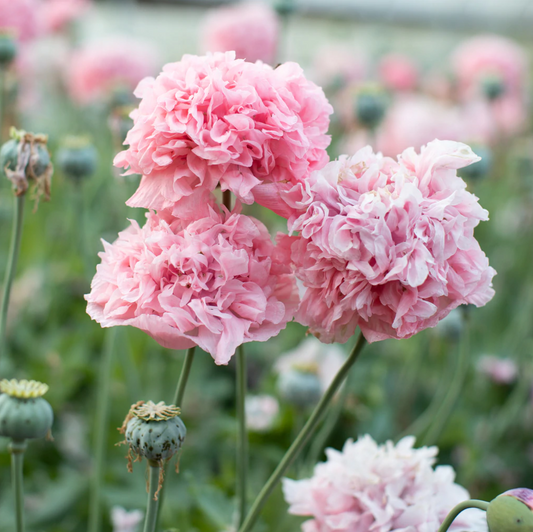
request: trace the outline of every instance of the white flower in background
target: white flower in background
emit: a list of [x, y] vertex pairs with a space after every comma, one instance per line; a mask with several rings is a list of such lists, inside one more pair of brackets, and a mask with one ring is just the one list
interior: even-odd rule
[[294, 349], [280, 356], [275, 365], [275, 369], [280, 375], [293, 370], [301, 370], [307, 372], [315, 372], [319, 379], [322, 393], [326, 390], [344, 362], [346, 357], [342, 348], [334, 344], [323, 344], [313, 336], [309, 336]]
[[246, 397], [245, 402], [245, 408], [246, 422], [248, 429], [258, 432], [263, 432], [271, 429], [279, 412], [279, 403], [275, 397], [268, 395], [259, 395], [251, 396], [252, 395]]
[[[283, 490], [291, 514], [313, 517], [302, 524], [302, 531], [308, 532], [436, 532], [450, 510], [458, 503], [470, 498], [467, 490], [454, 482], [455, 472], [451, 466], [439, 466], [433, 469], [438, 451], [437, 447], [424, 447], [414, 450], [415, 437], [402, 438], [396, 445], [390, 441], [380, 446], [367, 434], [356, 441], [347, 440], [342, 451], [326, 449], [327, 461], [316, 465], [313, 478], [296, 481], [284, 478]], [[485, 512], [473, 508], [461, 513], [449, 530], [487, 532]]]
[[501, 384], [510, 384], [516, 380], [518, 373], [518, 368], [515, 362], [508, 358], [502, 358], [491, 355], [484, 355], [479, 358], [477, 365], [477, 370], [481, 373], [487, 376], [496, 383]]
[[111, 511], [111, 519], [113, 527], [113, 532], [136, 532], [139, 524], [143, 520], [144, 513], [139, 510], [128, 511], [119, 506], [114, 506]]

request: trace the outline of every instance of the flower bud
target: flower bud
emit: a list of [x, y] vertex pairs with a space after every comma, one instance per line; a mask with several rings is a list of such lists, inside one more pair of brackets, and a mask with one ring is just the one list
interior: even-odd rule
[[487, 176], [490, 172], [492, 168], [493, 158], [491, 149], [487, 146], [483, 145], [472, 145], [472, 150], [481, 157], [481, 160], [473, 163], [465, 167], [460, 169], [459, 173], [463, 178], [473, 180], [478, 180]]
[[360, 89], [356, 97], [355, 106], [355, 110], [357, 121], [363, 126], [369, 129], [373, 129], [377, 127], [384, 117], [387, 106], [387, 94], [378, 86], [368, 86]]
[[525, 488], [517, 488], [505, 492], [491, 501], [487, 509], [487, 521], [490, 532], [530, 532], [533, 528], [533, 490]]
[[16, 441], [22, 441], [26, 439], [35, 439], [49, 436], [53, 421], [53, 412], [49, 403], [42, 396], [48, 391], [48, 385], [32, 380], [9, 380], [4, 379], [0, 383], [0, 429], [0, 436], [8, 437]]
[[483, 92], [488, 99], [492, 101], [498, 99], [505, 91], [505, 86], [503, 80], [499, 76], [495, 75], [489, 75], [484, 77], [481, 81], [481, 88]]
[[286, 16], [290, 15], [294, 13], [296, 9], [295, 2], [294, 0], [277, 0], [274, 5], [276, 12], [281, 16]]
[[280, 394], [283, 399], [297, 407], [303, 408], [315, 403], [321, 398], [321, 384], [317, 373], [306, 368], [298, 368], [294, 367], [280, 374], [278, 382], [278, 389]]
[[166, 405], [163, 401], [155, 404], [151, 401], [146, 402], [142, 401], [132, 406], [121, 430], [125, 434], [125, 438], [130, 447], [130, 455], [137, 459], [144, 457], [149, 461], [160, 463], [169, 459], [179, 451], [186, 435], [186, 428], [179, 416], [181, 410], [173, 405]]
[[8, 33], [0, 32], [0, 68], [4, 68], [8, 66], [12, 62], [16, 55], [17, 51], [17, 46], [13, 36]]
[[0, 168], [12, 183], [15, 194], [18, 196], [26, 194], [31, 181], [35, 193], [36, 203], [43, 194], [46, 201], [50, 199], [51, 178], [53, 169], [47, 147], [47, 135], [28, 133], [11, 127], [11, 139], [5, 143], [0, 150]]
[[68, 137], [64, 142], [63, 147], [58, 151], [57, 158], [57, 164], [63, 174], [74, 181], [80, 181], [85, 178], [90, 176], [96, 171], [97, 163], [97, 153], [95, 148], [86, 137]]

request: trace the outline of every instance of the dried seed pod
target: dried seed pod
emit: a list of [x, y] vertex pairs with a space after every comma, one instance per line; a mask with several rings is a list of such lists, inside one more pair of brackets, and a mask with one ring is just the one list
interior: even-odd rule
[[22, 441], [26, 439], [34, 439], [49, 436], [53, 421], [53, 412], [49, 403], [42, 397], [48, 389], [48, 385], [32, 380], [9, 380], [4, 379], [0, 383], [0, 429], [0, 436], [8, 437], [16, 441]]

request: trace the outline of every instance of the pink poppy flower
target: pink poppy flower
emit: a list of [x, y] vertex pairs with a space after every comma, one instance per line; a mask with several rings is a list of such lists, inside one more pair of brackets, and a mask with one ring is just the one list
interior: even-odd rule
[[24, 42], [32, 39], [38, 36], [41, 32], [42, 28], [39, 16], [41, 4], [39, 0], [0, 0], [0, 31], [5, 31], [12, 32], [17, 40]]
[[306, 79], [296, 63], [286, 63], [274, 69], [263, 63], [249, 63], [235, 58], [233, 51], [199, 56], [185, 55], [180, 62], [167, 64], [157, 79], [147, 78], [139, 84], [135, 94], [142, 99], [138, 109], [131, 114], [135, 124], [125, 139], [130, 148], [116, 155], [115, 166], [129, 169], [125, 174], [138, 173], [143, 175], [139, 188], [127, 202], [128, 206], [156, 209], [172, 209], [175, 216], [180, 214], [180, 202], [198, 188], [213, 190], [220, 184], [222, 190], [231, 190], [242, 201], [249, 204], [255, 201], [275, 210], [281, 205], [278, 189], [305, 179], [312, 170], [323, 167], [329, 160], [325, 149], [331, 140], [326, 134], [332, 110], [321, 89]]
[[[414, 449], [415, 438], [411, 436], [401, 439], [396, 445], [391, 441], [379, 446], [368, 434], [355, 441], [348, 440], [341, 451], [326, 449], [327, 461], [316, 465], [312, 478], [295, 481], [284, 478], [283, 490], [291, 514], [313, 517], [302, 525], [302, 532], [407, 532], [436, 532], [450, 510], [457, 504], [470, 498], [466, 489], [455, 483], [455, 472], [451, 466], [438, 466], [434, 468], [438, 451], [437, 447], [425, 447]], [[475, 509], [470, 509], [461, 513], [450, 527], [451, 531], [487, 532], [485, 512]]]
[[144, 43], [124, 38], [115, 38], [110, 40], [86, 45], [73, 53], [71, 58], [67, 65], [66, 80], [69, 93], [74, 102], [84, 105], [104, 100], [109, 97], [114, 89], [124, 89], [130, 92], [136, 87], [140, 80], [154, 72], [156, 68], [155, 54], [151, 47]]
[[61, 31], [74, 21], [78, 19], [85, 14], [92, 4], [91, 0], [45, 0], [41, 9], [41, 16], [43, 17], [45, 29], [49, 32], [57, 32]]
[[415, 90], [418, 83], [419, 75], [417, 66], [411, 58], [405, 55], [397, 53], [391, 53], [381, 58], [379, 65], [379, 76], [381, 81], [385, 87], [392, 91], [411, 91]]
[[220, 7], [209, 12], [203, 31], [203, 49], [207, 52], [220, 52], [235, 51], [237, 58], [252, 62], [259, 60], [274, 65], [279, 37], [279, 25], [276, 13], [268, 4], [260, 2], [245, 2], [228, 6]]
[[185, 349], [197, 345], [211, 354], [217, 364], [227, 364], [239, 344], [252, 341], [264, 341], [278, 334], [292, 318], [298, 304], [296, 285], [283, 249], [277, 248], [272, 244], [266, 227], [257, 220], [237, 213], [219, 213], [205, 201], [198, 204], [195, 221], [188, 223], [165, 213], [149, 213], [144, 228], [133, 222], [112, 245], [104, 242], [104, 252], [99, 254], [102, 259], [87, 296], [89, 315], [103, 326], [132, 325], [144, 331], [166, 348]]
[[467, 302], [481, 307], [494, 296], [491, 281], [495, 274], [474, 236], [474, 227], [482, 220], [488, 219], [488, 212], [481, 208], [475, 196], [465, 190], [466, 184], [455, 171], [480, 159], [465, 144], [438, 140], [430, 143], [418, 154], [411, 148], [404, 151], [396, 161], [374, 153], [368, 146], [351, 157], [343, 156], [310, 176], [305, 188], [295, 188], [284, 196], [291, 206], [302, 213], [289, 218], [289, 230], [299, 232], [298, 236], [281, 238], [283, 245], [289, 246], [297, 278], [303, 283], [305, 290], [296, 318], [323, 342], [346, 341], [358, 326], [369, 342], [392, 338], [407, 338], [428, 327], [433, 327], [454, 308]]

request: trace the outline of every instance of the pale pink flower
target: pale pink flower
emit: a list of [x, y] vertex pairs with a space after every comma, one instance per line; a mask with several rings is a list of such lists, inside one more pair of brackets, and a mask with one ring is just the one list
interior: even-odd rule
[[274, 210], [284, 205], [279, 200], [279, 189], [305, 179], [312, 170], [323, 167], [329, 159], [325, 149], [331, 140], [326, 134], [332, 110], [321, 89], [306, 79], [296, 63], [286, 63], [275, 69], [263, 63], [250, 63], [236, 59], [233, 52], [197, 56], [185, 55], [180, 62], [167, 64], [156, 79], [149, 78], [140, 83], [135, 94], [142, 99], [138, 109], [131, 114], [135, 124], [125, 139], [130, 148], [116, 155], [115, 165], [143, 175], [139, 188], [127, 202], [128, 206], [173, 210], [174, 215], [179, 215], [181, 200], [199, 188], [214, 190], [219, 183], [223, 190], [231, 190], [242, 201], [249, 204], [255, 201]]
[[189, 223], [163, 212], [147, 214], [147, 222], [142, 228], [134, 221], [113, 244], [104, 243], [105, 252], [99, 253], [102, 261], [92, 282], [91, 293], [86, 296], [89, 315], [103, 326], [132, 325], [144, 331], [166, 348], [185, 349], [197, 345], [211, 354], [217, 364], [227, 364], [237, 347], [245, 342], [264, 341], [278, 334], [292, 318], [298, 304], [297, 289], [284, 250], [273, 246], [265, 226], [255, 219], [236, 213], [217, 213], [212, 206], [200, 201], [195, 211], [196, 219]]
[[433, 327], [454, 308], [467, 302], [481, 307], [494, 296], [491, 279], [495, 274], [474, 236], [474, 228], [482, 220], [488, 219], [488, 212], [481, 208], [475, 196], [465, 190], [466, 184], [455, 171], [480, 159], [465, 144], [438, 140], [430, 143], [418, 154], [411, 148], [404, 151], [396, 161], [374, 153], [368, 146], [351, 157], [343, 156], [310, 176], [305, 189], [297, 186], [283, 197], [293, 209], [302, 213], [289, 218], [289, 230], [299, 232], [298, 236], [281, 238], [283, 245], [290, 246], [296, 275], [306, 289], [296, 318], [323, 342], [346, 341], [358, 326], [369, 342], [392, 338], [407, 338], [427, 327]]
[[155, 54], [151, 46], [144, 43], [124, 38], [115, 38], [105, 41], [88, 44], [73, 53], [67, 65], [66, 77], [68, 91], [72, 99], [76, 102], [83, 105], [106, 100], [115, 89], [132, 91], [142, 79], [156, 70], [156, 64]]
[[27, 41], [36, 37], [41, 33], [42, 27], [39, 17], [40, 9], [40, 0], [0, 0], [0, 31], [8, 31], [13, 33], [15, 38], [20, 41]]
[[268, 395], [256, 395], [254, 396], [247, 396], [245, 400], [245, 406], [246, 424], [249, 430], [260, 432], [264, 432], [271, 429], [279, 412], [279, 403], [275, 397]]
[[492, 379], [495, 383], [502, 384], [510, 384], [516, 380], [518, 373], [518, 368], [515, 362], [508, 358], [502, 358], [490, 355], [484, 355], [478, 360], [477, 367], [478, 371]]
[[274, 65], [279, 37], [279, 25], [277, 15], [273, 8], [268, 4], [261, 2], [243, 2], [222, 7], [210, 11], [203, 30], [203, 48], [205, 52], [220, 52], [235, 51], [237, 58], [252, 62], [259, 60]]
[[302, 341], [295, 349], [281, 355], [275, 364], [275, 370], [281, 374], [296, 369], [302, 369], [308, 372], [312, 371], [318, 376], [320, 383], [322, 392], [326, 391], [333, 379], [344, 362], [346, 357], [343, 350], [337, 345], [326, 346], [315, 338], [311, 336]]
[[[455, 483], [455, 472], [451, 466], [438, 466], [434, 468], [438, 451], [437, 447], [425, 447], [414, 449], [415, 438], [411, 436], [401, 439], [396, 445], [391, 441], [379, 446], [368, 434], [355, 441], [348, 440], [341, 451], [326, 449], [327, 462], [316, 464], [312, 478], [296, 481], [284, 478], [283, 489], [286, 501], [290, 504], [289, 513], [313, 517], [302, 525], [303, 532], [436, 532], [450, 510], [457, 504], [470, 498], [466, 489]], [[487, 532], [485, 512], [475, 509], [470, 509], [461, 513], [450, 527], [451, 531]]]
[[319, 85], [332, 90], [338, 90], [352, 84], [360, 83], [366, 79], [368, 72], [368, 62], [366, 57], [358, 50], [339, 44], [330, 44], [319, 49], [314, 59], [312, 68], [313, 74], [313, 78]]
[[119, 506], [114, 506], [111, 510], [111, 519], [113, 527], [113, 532], [136, 532], [140, 523], [143, 519], [144, 513], [139, 510], [128, 511]]
[[46, 0], [42, 3], [41, 12], [42, 19], [43, 17], [45, 29], [49, 32], [60, 32], [73, 22], [79, 19], [85, 14], [92, 4], [92, 0]]
[[379, 65], [379, 76], [381, 81], [385, 87], [392, 91], [412, 91], [416, 89], [419, 78], [418, 68], [415, 62], [408, 56], [398, 53], [391, 53], [381, 58]]

